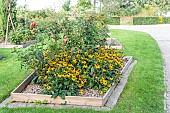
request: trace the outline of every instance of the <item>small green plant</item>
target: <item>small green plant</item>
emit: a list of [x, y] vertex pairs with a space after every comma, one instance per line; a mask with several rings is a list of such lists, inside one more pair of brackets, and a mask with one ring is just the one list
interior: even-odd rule
[[5, 104], [8, 105], [12, 103], [12, 102], [16, 102], [12, 100], [9, 101]]
[[40, 101], [42, 100], [36, 100], [35, 99], [34, 104], [48, 104], [48, 100], [44, 99], [46, 100]]
[[115, 43], [113, 42], [111, 42], [110, 46], [115, 46]]

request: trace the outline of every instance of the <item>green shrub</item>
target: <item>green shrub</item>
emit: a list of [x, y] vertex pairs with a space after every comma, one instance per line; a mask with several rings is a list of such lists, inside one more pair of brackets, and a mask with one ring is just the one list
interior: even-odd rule
[[158, 17], [133, 17], [133, 25], [145, 25], [158, 24]]
[[37, 23], [36, 29], [38, 33], [36, 34], [39, 35], [43, 35], [42, 39], [43, 38], [50, 38], [48, 37], [54, 38], [58, 36], [58, 32], [59, 33], [61, 28], [57, 22], [58, 22], [57, 19], [48, 17], [46, 18], [36, 18], [31, 20]]
[[35, 35], [36, 29], [31, 29], [29, 28], [29, 24], [26, 24], [24, 27], [24, 25], [20, 23], [21, 24], [17, 24], [19, 25], [17, 26], [15, 31], [10, 31], [9, 36], [9, 41], [15, 44], [22, 44], [30, 40], [34, 40], [35, 39]]
[[120, 25], [120, 17], [106, 17], [105, 22], [107, 23], [105, 24], [116, 25]]
[[[9, 36], [10, 43], [11, 42], [15, 44], [22, 44], [28, 41], [38, 39], [42, 39], [49, 38], [49, 37], [53, 38], [57, 37], [58, 32], [59, 34], [59, 29], [61, 29], [59, 25], [58, 27], [58, 24], [57, 24], [55, 19], [52, 19], [48, 17], [49, 18], [36, 18], [31, 20], [30, 22], [30, 20], [28, 21], [27, 19], [26, 24], [24, 18], [19, 18], [19, 22], [17, 27], [16, 28], [15, 33], [14, 31], [10, 31]], [[36, 28], [30, 28], [30, 23], [32, 22], [36, 22]]]
[[170, 17], [160, 17], [162, 18], [158, 17], [133, 17], [133, 25], [147, 25], [160, 24], [169, 24], [170, 22]]
[[33, 19], [36, 18], [45, 18], [54, 16], [56, 14], [54, 10], [49, 8], [40, 10], [32, 11], [28, 11], [27, 15], [28, 13], [27, 18]]
[[163, 24], [170, 24], [170, 17], [163, 17]]

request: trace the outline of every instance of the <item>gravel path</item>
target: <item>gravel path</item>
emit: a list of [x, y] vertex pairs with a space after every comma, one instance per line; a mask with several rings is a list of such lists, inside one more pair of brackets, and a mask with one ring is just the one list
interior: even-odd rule
[[165, 111], [166, 113], [170, 113], [170, 24], [164, 24], [160, 25], [140, 25], [130, 26], [126, 25], [114, 26], [109, 26], [110, 29], [120, 29], [133, 30], [145, 32], [150, 34], [157, 42], [160, 48], [163, 55], [164, 61], [164, 69], [165, 77], [164, 82], [166, 87], [165, 98], [165, 106], [164, 104]]

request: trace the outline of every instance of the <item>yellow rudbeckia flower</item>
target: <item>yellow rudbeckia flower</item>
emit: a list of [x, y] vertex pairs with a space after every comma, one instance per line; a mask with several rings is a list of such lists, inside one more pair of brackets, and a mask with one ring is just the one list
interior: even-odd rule
[[99, 64], [95, 64], [95, 66], [98, 70], [100, 67], [100, 65]]
[[79, 92], [80, 95], [84, 94], [84, 92], [85, 91], [81, 90]]

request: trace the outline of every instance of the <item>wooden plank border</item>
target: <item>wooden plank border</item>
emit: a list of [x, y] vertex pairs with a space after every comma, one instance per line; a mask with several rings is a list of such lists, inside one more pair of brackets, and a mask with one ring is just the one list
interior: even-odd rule
[[132, 56], [125, 56], [124, 59], [128, 59], [128, 60], [124, 67], [121, 71], [122, 74], [124, 74], [128, 67], [129, 67], [133, 60]]

